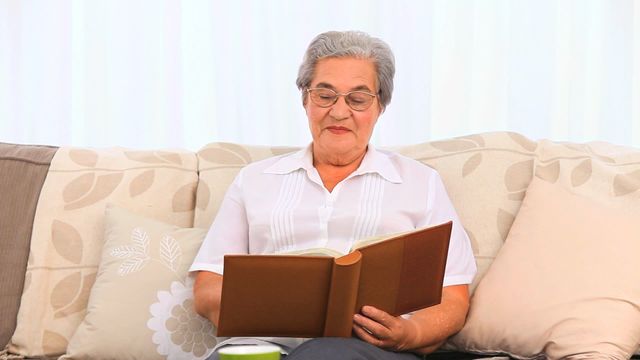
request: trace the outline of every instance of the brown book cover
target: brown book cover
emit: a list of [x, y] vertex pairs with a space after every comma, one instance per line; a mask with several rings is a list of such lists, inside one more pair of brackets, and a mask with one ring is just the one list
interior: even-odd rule
[[[336, 337], [351, 337], [352, 317], [365, 305], [370, 305], [396, 316], [440, 303], [452, 222], [442, 224], [405, 233], [372, 239], [355, 246], [349, 254], [337, 257], [306, 255], [225, 255], [220, 316], [217, 336]], [[325, 253], [319, 249], [312, 249], [310, 253]]]

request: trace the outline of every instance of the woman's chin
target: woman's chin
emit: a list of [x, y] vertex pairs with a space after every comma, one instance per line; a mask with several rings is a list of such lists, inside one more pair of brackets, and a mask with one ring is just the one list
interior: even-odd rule
[[317, 154], [321, 157], [319, 158], [332, 163], [336, 165], [345, 165], [354, 161], [358, 159], [362, 154], [366, 148], [361, 149], [354, 143], [350, 143], [348, 144], [330, 144], [322, 148], [323, 149], [322, 154]]
[[357, 149], [357, 144], [352, 141], [324, 141], [320, 147], [324, 149], [327, 153], [334, 154], [342, 154], [352, 152]]

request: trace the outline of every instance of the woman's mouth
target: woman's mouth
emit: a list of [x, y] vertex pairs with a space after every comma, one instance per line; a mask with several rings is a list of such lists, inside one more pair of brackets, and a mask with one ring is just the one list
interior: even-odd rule
[[334, 134], [338, 134], [337, 135], [346, 133], [350, 131], [348, 128], [340, 126], [331, 126], [327, 127], [327, 130]]

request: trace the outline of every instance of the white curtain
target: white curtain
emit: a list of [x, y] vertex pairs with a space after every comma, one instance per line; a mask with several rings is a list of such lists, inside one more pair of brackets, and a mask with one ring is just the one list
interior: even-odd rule
[[380, 119], [372, 141], [380, 146], [406, 144], [485, 131], [512, 130], [534, 139], [545, 138], [574, 141], [599, 140], [640, 147], [640, 0], [397, 0], [254, 1], [166, 0], [0, 0], [0, 141], [60, 145], [154, 148], [178, 147], [195, 150], [212, 141], [228, 141], [255, 144], [303, 145], [310, 141], [306, 119], [294, 81], [305, 47], [316, 34], [329, 30], [359, 29], [386, 40], [395, 52], [397, 69], [395, 90], [391, 104]]

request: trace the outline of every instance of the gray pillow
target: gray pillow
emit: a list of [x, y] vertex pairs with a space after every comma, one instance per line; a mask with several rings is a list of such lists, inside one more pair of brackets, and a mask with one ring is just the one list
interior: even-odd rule
[[16, 319], [25, 280], [25, 273], [29, 252], [32, 226], [40, 191], [46, 177], [50, 163], [58, 148], [49, 146], [23, 145], [0, 143], [0, 345], [2, 349], [8, 343], [16, 327]]

